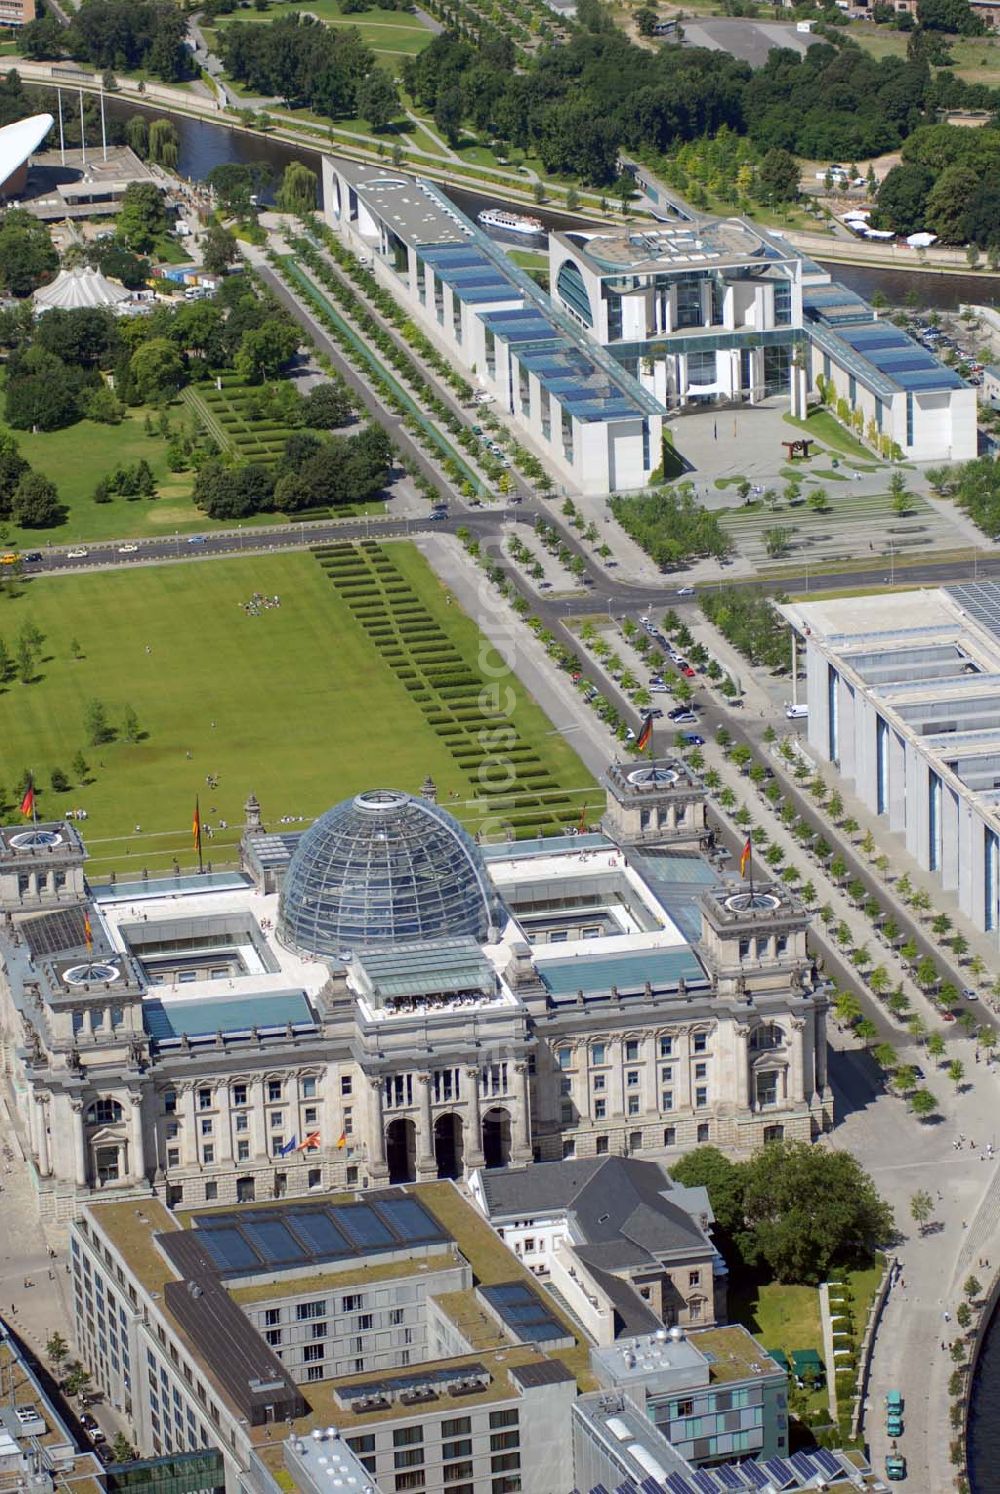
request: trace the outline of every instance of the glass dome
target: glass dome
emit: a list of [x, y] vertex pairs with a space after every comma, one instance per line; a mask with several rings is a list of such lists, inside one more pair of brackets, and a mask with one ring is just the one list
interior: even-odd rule
[[385, 947], [440, 938], [470, 936], [483, 943], [500, 921], [500, 904], [477, 845], [455, 819], [432, 802], [392, 790], [372, 790], [332, 807], [306, 831], [288, 866], [280, 898], [277, 931], [280, 940], [294, 950], [336, 959], [348, 950]]

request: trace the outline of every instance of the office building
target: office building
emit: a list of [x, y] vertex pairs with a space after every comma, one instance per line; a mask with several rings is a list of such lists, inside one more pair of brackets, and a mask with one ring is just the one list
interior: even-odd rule
[[995, 935], [1000, 927], [1000, 774], [997, 767], [1000, 717], [1000, 585], [982, 581], [921, 592], [894, 593], [860, 598], [787, 604], [781, 608], [805, 649], [809, 747], [819, 758], [834, 765], [889, 834], [896, 835], [919, 868], [935, 874], [976, 928]]
[[[714, 404], [755, 403], [772, 395], [792, 393], [792, 413], [803, 413], [807, 396], [825, 392], [829, 404], [873, 446], [916, 460], [963, 460], [977, 455], [976, 390], [901, 329], [878, 317], [872, 307], [791, 246], [781, 235], [742, 218], [712, 218], [689, 211], [636, 166], [637, 181], [653, 205], [672, 215], [663, 221], [623, 229], [558, 231], [549, 235], [550, 284], [555, 302], [668, 410], [678, 413]], [[683, 452], [683, 425], [672, 427], [672, 439]], [[792, 367], [801, 370], [797, 389]]]
[[536, 282], [455, 207], [436, 185], [354, 162], [323, 157], [325, 216], [421, 328], [482, 393], [489, 394], [521, 439], [547, 461], [563, 482], [576, 491], [595, 493], [641, 488], [662, 463], [662, 405], [540, 290]]
[[612, 1465], [659, 1479], [717, 1469], [721, 1480], [667, 1485], [672, 1490], [753, 1488], [750, 1460], [782, 1458], [788, 1451], [787, 1376], [742, 1326], [715, 1327], [691, 1334], [662, 1326], [609, 1346], [595, 1347], [557, 1295], [540, 1286], [452, 1183], [436, 1183], [177, 1214], [157, 1200], [89, 1203], [70, 1231], [76, 1334], [99, 1389], [130, 1423], [142, 1451], [156, 1456], [221, 1454], [225, 1487], [269, 1494], [288, 1484], [312, 1494], [333, 1488], [391, 1494], [560, 1494], [572, 1487], [591, 1489]]

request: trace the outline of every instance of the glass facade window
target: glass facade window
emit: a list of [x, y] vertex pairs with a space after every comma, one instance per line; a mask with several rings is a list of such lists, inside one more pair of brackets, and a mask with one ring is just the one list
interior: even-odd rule
[[676, 292], [676, 326], [680, 328], [701, 326], [704, 322], [704, 316], [702, 300], [702, 279], [691, 278], [678, 280]]
[[[592, 328], [595, 323], [588, 293], [579, 267], [574, 262], [567, 260], [560, 268], [557, 275], [556, 287], [559, 298], [563, 304], [585, 327]], [[620, 334], [620, 300], [619, 302], [619, 336]]]
[[791, 324], [792, 316], [792, 288], [789, 282], [782, 280], [775, 282], [774, 291], [774, 326], [786, 326]]
[[376, 948], [445, 937], [469, 936], [484, 943], [490, 928], [502, 922], [499, 901], [489, 879], [481, 853], [468, 833], [439, 806], [395, 790], [374, 790], [359, 795], [329, 810], [306, 832], [289, 865], [281, 895], [278, 937], [292, 949], [337, 958], [344, 949]]

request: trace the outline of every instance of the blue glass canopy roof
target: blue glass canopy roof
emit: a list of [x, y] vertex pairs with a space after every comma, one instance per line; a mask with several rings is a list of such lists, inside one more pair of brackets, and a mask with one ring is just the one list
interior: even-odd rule
[[337, 960], [346, 952], [466, 936], [483, 943], [501, 920], [501, 907], [477, 845], [459, 823], [436, 804], [393, 790], [372, 790], [345, 801], [325, 813], [305, 832], [288, 866], [281, 893], [277, 929], [278, 939], [294, 950]]

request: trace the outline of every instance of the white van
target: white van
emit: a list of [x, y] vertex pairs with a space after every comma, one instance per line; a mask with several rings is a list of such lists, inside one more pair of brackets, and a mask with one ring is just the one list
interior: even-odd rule
[[799, 704], [785, 703], [785, 714], [787, 719], [800, 719], [808, 717], [808, 704]]

